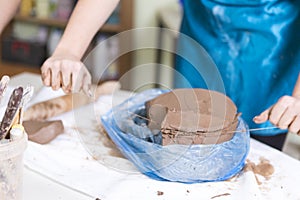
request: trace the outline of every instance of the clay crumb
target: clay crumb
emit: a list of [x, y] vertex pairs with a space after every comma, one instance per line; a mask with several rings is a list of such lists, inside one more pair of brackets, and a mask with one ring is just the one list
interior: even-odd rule
[[260, 163], [256, 166], [255, 171], [256, 173], [261, 175], [265, 177], [266, 178], [270, 177], [274, 172], [274, 168], [270, 163], [270, 161], [262, 157], [260, 159]]
[[267, 179], [275, 172], [274, 168], [272, 164], [270, 164], [270, 161], [262, 157], [260, 157], [260, 162], [257, 164], [249, 160], [248, 159], [244, 168], [244, 171], [252, 171], [256, 174], [258, 174], [266, 178]]
[[228, 196], [232, 194], [228, 193], [223, 193], [225, 194], [221, 194], [211, 197], [211, 199], [213, 199], [224, 196]]
[[161, 191], [157, 191], [157, 195], [160, 196], [164, 194], [165, 193]]

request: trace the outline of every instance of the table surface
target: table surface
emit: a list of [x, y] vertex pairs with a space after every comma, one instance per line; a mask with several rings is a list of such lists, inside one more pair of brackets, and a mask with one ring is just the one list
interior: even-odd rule
[[[110, 200], [121, 198], [126, 199], [185, 199], [207, 199], [206, 195], [214, 199], [230, 199], [237, 191], [241, 191], [242, 196], [249, 199], [271, 199], [275, 197], [279, 197], [285, 199], [300, 199], [300, 195], [297, 188], [300, 183], [300, 162], [290, 157], [285, 154], [256, 141], [251, 139], [251, 148], [249, 154], [249, 159], [254, 162], [263, 157], [268, 159], [275, 169], [274, 175], [268, 180], [262, 177], [255, 177], [248, 172], [234, 180], [214, 183], [192, 184], [186, 184], [155, 181], [137, 172], [131, 173], [125, 173], [110, 169], [102, 163], [91, 159], [94, 155], [87, 151], [92, 149], [78, 147], [78, 141], [76, 141], [68, 147], [66, 141], [74, 138], [73, 133], [65, 133], [59, 140], [55, 141], [49, 145], [39, 146], [31, 143], [28, 148], [28, 152], [26, 156], [26, 161], [29, 168], [25, 167], [24, 172], [24, 200], [47, 199], [51, 200], [60, 199], [85, 200], [98, 198]], [[42, 86], [41, 81], [38, 75], [27, 73], [23, 73], [12, 78], [10, 85], [13, 86], [32, 84], [37, 92]], [[63, 155], [64, 149], [66, 154], [73, 155], [72, 148], [76, 146], [78, 150], [78, 157], [86, 157], [78, 166], [70, 167], [67, 162], [72, 162], [72, 160], [59, 163], [53, 155], [57, 155], [57, 151]], [[44, 160], [43, 164], [47, 167], [52, 162], [56, 171], [50, 169], [42, 170], [43, 166], [34, 166], [35, 159], [40, 155], [48, 155], [51, 161]], [[117, 156], [115, 159], [104, 161], [113, 165], [117, 162], [121, 165], [131, 165], [128, 161]], [[124, 100], [129, 93], [124, 92], [120, 97], [119, 101]], [[81, 111], [81, 114], [88, 120], [90, 114]], [[95, 179], [100, 179], [103, 181], [93, 180], [93, 174], [88, 174], [96, 170]], [[60, 173], [65, 173], [72, 176], [61, 177]], [[65, 171], [60, 171], [64, 163], [66, 167]], [[89, 126], [92, 124], [86, 121], [85, 126]], [[159, 190], [163, 192], [163, 195], [158, 195]], [[257, 185], [257, 178], [262, 183]], [[64, 120], [69, 120], [65, 115]], [[79, 161], [74, 158], [75, 163]], [[82, 173], [78, 173], [77, 168]]]
[[23, 199], [26, 200], [42, 200], [40, 199], [47, 200], [88, 200], [95, 199], [93, 198], [73, 189], [69, 188], [66, 186], [52, 180], [50, 178], [38, 173], [31, 170], [25, 167], [24, 169], [23, 194]]

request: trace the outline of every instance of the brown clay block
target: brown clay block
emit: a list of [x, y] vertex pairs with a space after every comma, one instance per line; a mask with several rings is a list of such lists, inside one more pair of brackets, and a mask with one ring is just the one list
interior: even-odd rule
[[59, 134], [63, 133], [64, 129], [64, 128], [63, 124], [61, 120], [47, 121], [36, 121], [30, 120], [28, 121], [23, 121], [23, 125], [27, 134], [28, 134], [28, 139], [32, 141], [40, 144], [44, 144], [48, 143], [58, 136]]
[[145, 103], [147, 114], [149, 119], [148, 127], [152, 130], [157, 129], [162, 131], [162, 145], [179, 144], [184, 144], [188, 145], [193, 144], [215, 144], [225, 142], [231, 139], [237, 126], [239, 113], [238, 115], [236, 106], [232, 100], [224, 94], [214, 91], [197, 88], [198, 89], [176, 89], [167, 93], [162, 94], [151, 100]]

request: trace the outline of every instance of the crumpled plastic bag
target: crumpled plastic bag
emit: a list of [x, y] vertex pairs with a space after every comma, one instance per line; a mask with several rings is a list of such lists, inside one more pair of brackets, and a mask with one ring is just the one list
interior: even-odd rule
[[[142, 173], [154, 179], [178, 182], [191, 183], [214, 181], [220, 181], [228, 179], [237, 174], [243, 168], [249, 150], [250, 142], [250, 136], [247, 125], [240, 117], [236, 133], [231, 140], [220, 144], [204, 145], [179, 145], [179, 144], [164, 146], [160, 145], [161, 141], [161, 132], [153, 133], [147, 126], [146, 113], [144, 103], [167, 91], [158, 89], [151, 89], [137, 94], [119, 105], [113, 108], [106, 114], [102, 116], [101, 120], [108, 134], [119, 149]], [[139, 117], [140, 115], [145, 117]]]

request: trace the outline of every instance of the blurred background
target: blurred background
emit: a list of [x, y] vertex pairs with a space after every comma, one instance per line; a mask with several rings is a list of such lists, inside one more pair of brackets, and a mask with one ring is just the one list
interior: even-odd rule
[[[148, 31], [133, 36], [130, 41], [125, 41], [115, 36], [125, 31], [138, 28], [153, 27], [163, 27], [178, 31], [181, 18], [180, 4], [178, 0], [122, 0], [110, 17], [94, 38], [83, 60], [92, 74], [94, 82], [103, 81], [111, 79], [118, 79], [135, 67], [147, 64], [143, 69], [134, 70], [122, 80], [123, 89], [133, 90], [137, 90], [142, 87], [150, 88], [157, 86], [154, 82], [158, 81], [158, 75], [162, 80], [162, 84], [166, 87], [172, 87], [172, 74], [167, 70], [162, 70], [158, 71], [155, 63], [159, 62], [167, 66], [172, 67], [173, 63], [173, 58], [170, 53], [158, 51], [155, 49], [141, 49], [127, 54], [123, 56], [118, 56], [120, 49], [126, 46], [145, 41], [149, 43], [169, 46], [167, 48], [173, 48], [176, 35], [164, 34], [159, 31]], [[36, 73], [40, 73], [40, 67], [45, 60], [54, 50], [63, 32], [73, 8], [77, 1], [75, 0], [22, 0], [20, 7], [16, 15], [7, 27], [1, 37], [1, 48], [0, 75], [14, 75], [24, 71]], [[107, 39], [114, 37], [104, 44], [100, 48], [95, 48], [98, 44]], [[112, 63], [108, 62], [117, 56], [118, 58]], [[142, 85], [146, 82], [153, 82], [153, 84]], [[99, 80], [99, 73], [101, 73], [101, 80]], [[109, 67], [103, 66], [109, 63]], [[105, 72], [101, 72], [105, 67]]]

